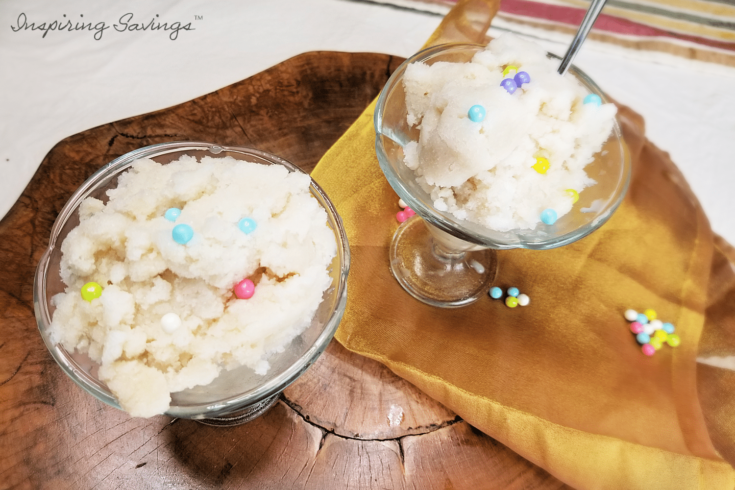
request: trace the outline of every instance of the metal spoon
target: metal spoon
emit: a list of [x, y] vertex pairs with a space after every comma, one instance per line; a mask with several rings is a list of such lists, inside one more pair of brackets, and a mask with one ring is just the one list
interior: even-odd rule
[[607, 0], [592, 0], [591, 4], [587, 11], [577, 32], [560, 64], [558, 71], [559, 75], [564, 75], [568, 69], [592, 27]]

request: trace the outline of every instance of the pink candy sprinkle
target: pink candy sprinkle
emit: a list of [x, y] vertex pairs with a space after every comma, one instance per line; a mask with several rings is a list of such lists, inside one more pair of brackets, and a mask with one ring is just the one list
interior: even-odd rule
[[404, 211], [401, 211], [396, 214], [396, 218], [400, 224], [406, 221], [410, 216]]
[[249, 279], [244, 279], [235, 286], [234, 291], [236, 295], [240, 299], [250, 299], [254, 295], [255, 287], [254, 283]]
[[415, 215], [416, 214], [410, 207], [406, 207], [404, 210], [404, 211], [409, 218]]
[[652, 345], [648, 344], [644, 344], [641, 348], [642, 352], [647, 356], [651, 356], [655, 353], [655, 349]]
[[632, 322], [630, 325], [630, 329], [634, 334], [638, 334], [643, 332], [644, 330], [644, 326], [640, 323], [636, 321], [637, 322]]

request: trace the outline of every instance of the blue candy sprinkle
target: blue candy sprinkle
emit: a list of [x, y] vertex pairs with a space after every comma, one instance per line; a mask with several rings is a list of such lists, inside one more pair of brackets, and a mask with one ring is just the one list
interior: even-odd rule
[[505, 78], [500, 84], [508, 93], [512, 94], [517, 90], [518, 86], [514, 79], [509, 78]]
[[522, 72], [519, 72], [515, 75], [514, 80], [518, 87], [520, 87], [524, 84], [530, 83], [531, 79], [530, 80], [530, 76], [527, 72], [523, 71], [520, 71]]
[[175, 222], [181, 214], [181, 210], [178, 208], [169, 208], [165, 213], [164, 215], [165, 219], [171, 222]]
[[642, 332], [636, 335], [636, 339], [639, 344], [646, 344], [650, 342], [650, 335], [644, 332]]
[[468, 112], [468, 116], [471, 121], [476, 122], [481, 122], [485, 119], [486, 113], [485, 108], [481, 105], [473, 105]]
[[520, 293], [519, 289], [515, 287], [510, 287], [507, 292], [509, 296], [514, 297], [518, 297], [518, 296]]
[[595, 94], [589, 94], [584, 98], [583, 103], [584, 104], [592, 104], [596, 106], [600, 106], [602, 103], [601, 97]]
[[502, 289], [498, 287], [494, 287], [489, 290], [489, 294], [491, 298], [496, 299], [500, 299], [502, 296]]
[[541, 214], [541, 221], [548, 225], [553, 225], [557, 220], [557, 214], [555, 210], [551, 209], [545, 209]]
[[649, 319], [648, 318], [645, 314], [641, 313], [639, 314], [638, 315], [636, 321], [644, 325], [649, 323]]
[[194, 234], [192, 227], [186, 224], [179, 224], [174, 227], [172, 231], [172, 236], [173, 240], [182, 245], [187, 243], [193, 238]]
[[254, 232], [257, 227], [256, 221], [251, 218], [242, 218], [238, 224], [239, 229], [244, 233], [247, 234]]
[[673, 324], [667, 322], [662, 325], [662, 330], [664, 330], [667, 334], [671, 334], [674, 333], [675, 329], [675, 328], [673, 325]]

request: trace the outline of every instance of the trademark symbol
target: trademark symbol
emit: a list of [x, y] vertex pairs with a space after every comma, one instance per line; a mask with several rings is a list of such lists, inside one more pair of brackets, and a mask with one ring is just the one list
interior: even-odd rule
[[203, 20], [203, 16], [199, 15], [196, 15], [194, 16], [195, 20]]

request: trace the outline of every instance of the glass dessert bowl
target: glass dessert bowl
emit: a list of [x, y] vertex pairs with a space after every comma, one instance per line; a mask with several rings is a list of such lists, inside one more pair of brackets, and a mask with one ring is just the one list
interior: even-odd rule
[[[584, 189], [572, 210], [551, 225], [541, 223], [532, 229], [519, 229], [502, 232], [456, 217], [449, 212], [437, 209], [432, 198], [419, 184], [413, 171], [404, 164], [404, 148], [410, 141], [418, 141], [420, 129], [407, 123], [407, 107], [403, 79], [408, 64], [422, 62], [428, 65], [438, 62], [468, 63], [485, 46], [470, 44], [446, 44], [428, 48], [407, 59], [393, 74], [381, 92], [375, 109], [376, 153], [381, 168], [391, 186], [402, 200], [417, 214], [403, 223], [394, 234], [390, 249], [390, 264], [393, 275], [407, 292], [421, 301], [438, 307], [459, 307], [472, 303], [487, 291], [497, 272], [496, 250], [520, 248], [546, 250], [566, 245], [587, 236], [606, 222], [621, 203], [630, 181], [630, 160], [618, 123], [614, 122], [611, 134], [592, 162], [584, 167], [585, 173], [597, 183]], [[606, 99], [598, 86], [580, 70], [572, 66], [567, 75], [576, 78], [589, 93], [598, 95], [604, 104]]]
[[[251, 368], [244, 366], [222, 371], [212, 383], [172, 393], [170, 407], [166, 412], [168, 416], [194, 419], [212, 425], [232, 425], [246, 422], [262, 414], [276, 402], [280, 393], [307, 370], [325, 349], [336, 331], [345, 309], [350, 258], [347, 240], [341, 219], [326, 195], [316, 183], [311, 181], [308, 192], [326, 212], [328, 228], [333, 232], [336, 245], [336, 254], [328, 269], [332, 283], [324, 293], [310, 324], [280, 352], [272, 354], [268, 359], [270, 368], [265, 376], [258, 375]], [[296, 166], [274, 155], [248, 148], [223, 147], [207, 143], [189, 142], [177, 142], [154, 145], [129, 152], [101, 168], [74, 193], [60, 212], [52, 228], [49, 244], [37, 267], [34, 283], [34, 306], [37, 323], [42, 337], [50, 353], [68, 376], [83, 389], [100, 400], [116, 408], [121, 408], [115, 396], [98, 376], [99, 365], [87, 356], [76, 351], [70, 352], [50, 339], [49, 330], [55, 308], [51, 300], [53, 296], [64, 291], [66, 286], [60, 277], [61, 245], [65, 238], [79, 223], [79, 206], [84, 199], [91, 196], [107, 202], [106, 190], [117, 187], [118, 177], [138, 159], [148, 158], [162, 164], [178, 160], [183, 155], [193, 156], [199, 159], [204, 156], [223, 157], [229, 156], [237, 160], [284, 167], [290, 172], [304, 172]]]

